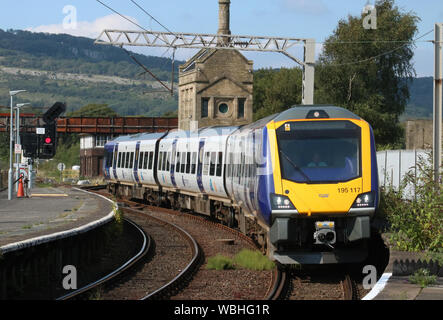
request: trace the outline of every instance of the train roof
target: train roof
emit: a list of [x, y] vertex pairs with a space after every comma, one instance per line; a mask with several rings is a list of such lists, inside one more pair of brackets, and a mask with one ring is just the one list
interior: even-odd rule
[[237, 126], [213, 126], [201, 128], [196, 131], [187, 131], [175, 129], [170, 131], [164, 138], [169, 139], [177, 137], [208, 137], [228, 135], [235, 131], [240, 127]]
[[[277, 115], [273, 120], [277, 122], [288, 120], [292, 120], [314, 118], [310, 115], [317, 111], [324, 115], [326, 112], [327, 118], [340, 118], [353, 119], [360, 120], [361, 118], [355, 114], [348, 110], [340, 107], [327, 105], [312, 105], [310, 106], [295, 106]], [[324, 116], [321, 118], [325, 118]]]
[[117, 137], [112, 141], [110, 141], [116, 143], [119, 142], [133, 141], [148, 140], [157, 140], [161, 138], [166, 135], [167, 132], [163, 132], [161, 133], [142, 133], [131, 135], [121, 136]]

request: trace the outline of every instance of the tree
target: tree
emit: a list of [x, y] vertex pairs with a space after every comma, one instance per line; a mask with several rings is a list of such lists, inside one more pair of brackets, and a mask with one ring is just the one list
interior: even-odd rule
[[254, 112], [254, 121], [272, 114], [281, 112], [287, 109], [293, 105], [301, 103], [301, 91], [302, 71], [298, 68], [288, 69], [284, 68], [279, 70], [265, 69], [258, 70], [254, 74], [254, 90], [253, 94]]
[[364, 29], [363, 24], [364, 17], [348, 16], [348, 20], [341, 20], [331, 36], [325, 42], [323, 52], [320, 57], [316, 72], [316, 81], [318, 86], [316, 102], [340, 105], [356, 113], [369, 122], [374, 128], [377, 144], [400, 144], [404, 135], [403, 130], [399, 123], [399, 116], [404, 112], [406, 104], [409, 98], [408, 81], [404, 81], [416, 75], [411, 61], [413, 57], [413, 40], [417, 32], [417, 23], [420, 19], [412, 13], [404, 13], [394, 4], [394, 0], [378, 0], [375, 5], [377, 12], [377, 29]]

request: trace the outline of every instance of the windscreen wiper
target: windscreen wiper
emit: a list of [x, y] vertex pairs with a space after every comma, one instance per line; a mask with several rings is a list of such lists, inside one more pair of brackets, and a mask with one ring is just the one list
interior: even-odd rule
[[295, 169], [305, 177], [305, 178], [308, 182], [312, 182], [310, 178], [304, 173], [302, 169], [297, 166], [280, 148], [280, 153], [284, 156], [293, 167]]

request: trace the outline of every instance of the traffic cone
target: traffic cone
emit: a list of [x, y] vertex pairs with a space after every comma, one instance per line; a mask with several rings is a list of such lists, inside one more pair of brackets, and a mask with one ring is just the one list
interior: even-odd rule
[[19, 182], [17, 196], [17, 198], [25, 197], [24, 193], [24, 189], [22, 179], [21, 177], [19, 180]]

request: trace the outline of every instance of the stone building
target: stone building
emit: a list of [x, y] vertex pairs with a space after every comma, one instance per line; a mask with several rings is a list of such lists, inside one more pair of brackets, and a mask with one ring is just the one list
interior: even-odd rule
[[179, 128], [183, 130], [189, 130], [216, 125], [240, 125], [252, 122], [253, 84], [253, 62], [248, 60], [239, 51], [227, 49], [222, 50], [210, 49], [204, 49], [200, 51], [185, 64], [180, 66], [179, 85]]
[[[253, 100], [253, 62], [245, 58], [239, 51], [231, 49], [202, 49], [182, 66], [179, 71], [179, 128], [183, 130], [194, 130], [198, 128], [219, 125], [227, 126], [248, 124], [252, 122], [253, 116], [252, 112]], [[230, 22], [230, 0], [219, 0], [219, 15], [218, 44], [222, 46], [228, 46], [231, 33], [229, 28]]]

